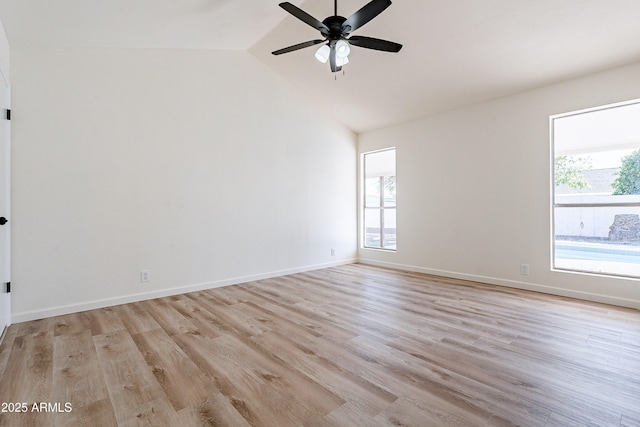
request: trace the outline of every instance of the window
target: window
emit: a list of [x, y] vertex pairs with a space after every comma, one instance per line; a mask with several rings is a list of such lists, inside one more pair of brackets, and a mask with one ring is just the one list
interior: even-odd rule
[[551, 117], [553, 156], [553, 264], [556, 269], [640, 278], [640, 100]]
[[363, 192], [363, 246], [367, 248], [374, 248], [392, 250], [396, 250], [396, 150], [393, 148], [380, 151], [365, 153], [362, 160], [364, 181]]

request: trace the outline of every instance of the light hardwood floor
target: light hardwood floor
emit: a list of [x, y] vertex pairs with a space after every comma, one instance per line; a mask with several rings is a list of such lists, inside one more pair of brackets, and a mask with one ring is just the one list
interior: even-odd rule
[[[27, 426], [130, 426], [141, 425], [192, 426], [455, 426], [512, 425], [535, 426], [640, 426], [640, 311], [499, 287], [360, 265], [349, 265], [328, 269], [12, 325], [0, 350], [0, 402], [27, 403], [27, 413], [0, 413], [0, 425]], [[72, 412], [35, 412], [31, 409], [40, 402], [58, 404], [61, 411], [69, 401]]]

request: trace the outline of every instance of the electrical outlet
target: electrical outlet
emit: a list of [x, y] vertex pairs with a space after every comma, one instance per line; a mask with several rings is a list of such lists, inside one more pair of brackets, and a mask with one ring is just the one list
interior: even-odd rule
[[336, 252], [335, 248], [331, 248], [331, 256], [336, 256]]
[[140, 273], [140, 278], [141, 282], [150, 282], [150, 271], [148, 270], [142, 270]]
[[523, 275], [529, 275], [529, 265], [527, 264], [521, 264], [520, 267], [520, 274]]

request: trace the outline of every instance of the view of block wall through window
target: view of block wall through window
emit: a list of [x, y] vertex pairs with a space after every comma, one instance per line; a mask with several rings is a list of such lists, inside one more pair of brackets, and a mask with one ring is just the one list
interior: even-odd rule
[[362, 163], [364, 180], [363, 196], [363, 246], [367, 248], [374, 248], [392, 250], [396, 250], [396, 150], [393, 148], [364, 154]]
[[623, 103], [551, 117], [553, 156], [553, 265], [555, 269], [634, 277], [640, 277], [640, 100]]

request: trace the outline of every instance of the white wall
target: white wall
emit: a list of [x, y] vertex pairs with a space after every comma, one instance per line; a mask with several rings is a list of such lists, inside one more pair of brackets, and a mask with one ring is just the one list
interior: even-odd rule
[[[352, 261], [356, 256], [356, 136], [344, 127], [328, 119], [249, 53], [234, 51], [110, 50], [106, 49], [17, 49], [11, 51], [13, 83], [13, 320], [18, 321], [254, 279]], [[140, 270], [151, 270], [151, 283], [140, 283]]]
[[[412, 122], [359, 135], [359, 153], [391, 146], [397, 146], [398, 251], [394, 253], [363, 249], [359, 250], [360, 261], [546, 292], [640, 308], [640, 281], [551, 271], [550, 214], [550, 163], [549, 116], [605, 104], [640, 98], [640, 63], [437, 115]], [[529, 264], [529, 276], [520, 275], [520, 264]]]

